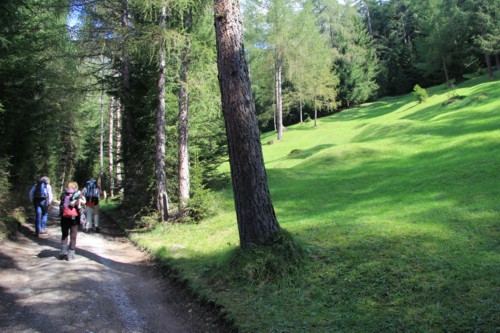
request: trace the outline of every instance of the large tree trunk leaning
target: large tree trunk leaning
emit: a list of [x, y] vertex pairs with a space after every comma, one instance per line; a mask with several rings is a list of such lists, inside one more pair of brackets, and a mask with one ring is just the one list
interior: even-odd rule
[[215, 0], [214, 14], [216, 33], [218, 74], [221, 96], [223, 113], [225, 121], [231, 172], [240, 241], [240, 246], [244, 248], [264, 243], [281, 230], [275, 214], [268, 187], [255, 111], [255, 107], [251, 91], [251, 85], [244, 53], [242, 25], [240, 19], [238, 0]]
[[[189, 103], [187, 88], [187, 73], [189, 66], [189, 45], [188, 45], [182, 49], [181, 60], [180, 82], [179, 93], [179, 104], [178, 127], [178, 169], [179, 211], [182, 213], [187, 206], [188, 201], [190, 197], [190, 182], [189, 163], [188, 140], [189, 118], [188, 119]], [[191, 23], [191, 18], [189, 13], [185, 13], [185, 25], [189, 30]]]
[[[157, 187], [157, 208], [159, 215], [159, 219], [162, 221], [166, 221], [169, 216], [169, 211], [168, 198], [166, 188], [165, 155], [165, 80], [166, 52], [163, 37], [160, 48], [159, 70], [157, 86], [158, 92], [158, 99], [156, 123], [156, 149], [155, 168]], [[166, 23], [166, 6], [163, 1], [160, 23], [161, 31], [165, 31]]]

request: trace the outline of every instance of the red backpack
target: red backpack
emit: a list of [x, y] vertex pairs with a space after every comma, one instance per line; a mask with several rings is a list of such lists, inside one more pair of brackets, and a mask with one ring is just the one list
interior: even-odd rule
[[61, 216], [67, 218], [73, 218], [79, 215], [78, 212], [77, 208], [70, 204], [73, 199], [75, 192], [71, 192], [67, 191], [66, 192], [61, 200]]

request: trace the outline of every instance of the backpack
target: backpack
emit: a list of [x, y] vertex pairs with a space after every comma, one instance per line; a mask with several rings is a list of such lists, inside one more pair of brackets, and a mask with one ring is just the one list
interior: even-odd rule
[[85, 190], [85, 195], [86, 201], [90, 203], [91, 202], [95, 204], [96, 205], [99, 203], [100, 191], [95, 180], [89, 180], [86, 185]]
[[73, 218], [77, 216], [78, 216], [78, 212], [77, 208], [72, 205], [71, 206], [71, 202], [75, 193], [72, 193], [66, 192], [61, 200], [60, 212], [62, 217], [69, 218]]
[[47, 184], [45, 180], [39, 179], [41, 180], [37, 180], [37, 182], [34, 193], [34, 198], [40, 200], [44, 200], [48, 197]]

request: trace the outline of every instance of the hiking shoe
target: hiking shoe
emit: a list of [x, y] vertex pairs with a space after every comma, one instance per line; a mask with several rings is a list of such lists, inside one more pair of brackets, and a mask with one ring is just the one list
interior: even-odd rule
[[39, 238], [39, 234], [35, 233], [34, 236], [35, 238]]
[[68, 250], [67, 261], [71, 261], [75, 259], [75, 250]]
[[41, 233], [39, 234], [45, 234], [49, 233], [45, 230], [43, 230], [39, 232]]
[[95, 230], [96, 233], [99, 233], [100, 231], [100, 227], [96, 227]]
[[60, 259], [58, 260], [67, 260], [68, 258], [67, 254], [60, 253], [58, 258]]

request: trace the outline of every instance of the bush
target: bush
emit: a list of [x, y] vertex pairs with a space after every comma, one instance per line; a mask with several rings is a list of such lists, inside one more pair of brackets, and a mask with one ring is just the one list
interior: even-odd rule
[[180, 212], [180, 222], [191, 222], [196, 223], [214, 214], [216, 205], [214, 202], [213, 196], [210, 191], [206, 189], [202, 183], [202, 169], [193, 168], [191, 175], [191, 179], [190, 198], [187, 203], [187, 206], [184, 212]]
[[184, 222], [193, 222], [197, 223], [202, 220], [214, 214], [215, 213], [213, 200], [211, 195], [209, 191], [201, 187], [192, 190], [192, 196], [189, 200], [187, 206], [187, 213], [184, 217]]
[[428, 98], [429, 97], [427, 91], [423, 88], [416, 84], [414, 87], [414, 93], [419, 103], [421, 103], [425, 102]]

